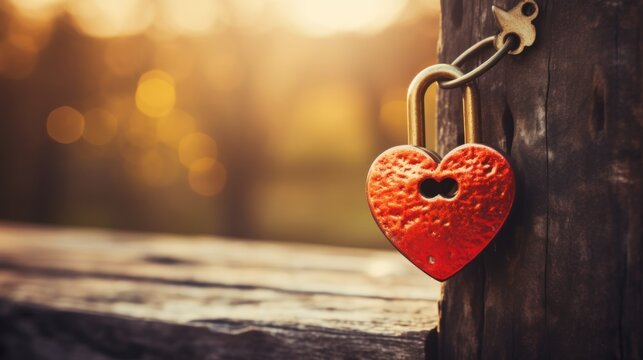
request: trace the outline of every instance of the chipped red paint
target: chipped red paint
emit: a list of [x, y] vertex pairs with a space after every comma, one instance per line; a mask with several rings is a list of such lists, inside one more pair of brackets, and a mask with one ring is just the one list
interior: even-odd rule
[[[477, 256], [495, 236], [508, 216], [514, 199], [515, 185], [513, 172], [507, 159], [493, 148], [479, 144], [465, 144], [451, 151], [440, 161], [439, 156], [425, 149], [409, 145], [397, 146], [382, 153], [373, 163], [367, 178], [367, 198], [372, 213], [379, 227], [394, 246], [413, 263], [433, 278], [443, 281], [451, 277]], [[419, 191], [420, 183], [429, 177], [439, 181], [448, 178], [456, 179], [458, 190], [453, 198], [447, 199], [442, 197], [426, 198]]]

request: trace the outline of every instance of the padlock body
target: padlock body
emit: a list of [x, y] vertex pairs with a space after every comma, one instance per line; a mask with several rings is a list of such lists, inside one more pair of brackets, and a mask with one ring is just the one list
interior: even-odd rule
[[[502, 226], [510, 212], [514, 200], [515, 186], [514, 174], [507, 158], [493, 148], [480, 144], [471, 143], [460, 146], [452, 150], [441, 160], [437, 154], [423, 148], [409, 145], [396, 146], [382, 153], [372, 164], [367, 179], [367, 197], [370, 209], [378, 225], [390, 242], [415, 265], [432, 277], [441, 281], [448, 279], [470, 262], [490, 243]], [[453, 193], [430, 196], [421, 190], [427, 182], [441, 184], [454, 180], [458, 189]]]

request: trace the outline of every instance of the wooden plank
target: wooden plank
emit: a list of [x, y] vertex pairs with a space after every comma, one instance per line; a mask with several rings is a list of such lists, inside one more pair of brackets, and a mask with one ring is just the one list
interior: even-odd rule
[[139, 354], [156, 358], [187, 358], [225, 358], [357, 358], [390, 359], [423, 358], [427, 334], [436, 326], [438, 284], [420, 273], [393, 252], [260, 242], [245, 242], [220, 239], [128, 234], [94, 230], [65, 230], [37, 229], [4, 225], [0, 227], [0, 351], [4, 358], [121, 358]]
[[[440, 357], [493, 359], [516, 358], [643, 358], [643, 274], [641, 218], [641, 52], [640, 1], [591, 2], [576, 0], [539, 0], [540, 12], [536, 24], [538, 35], [535, 45], [519, 56], [505, 58], [493, 69], [476, 81], [480, 94], [483, 141], [509, 154], [517, 176], [517, 197], [513, 212], [503, 231], [477, 260], [446, 284], [441, 309], [439, 344]], [[477, 40], [497, 32], [491, 11], [492, 4], [506, 8], [514, 6], [518, 1], [442, 1], [442, 36], [441, 60], [448, 62]], [[462, 132], [459, 91], [447, 91], [440, 94], [441, 152], [454, 147]]]

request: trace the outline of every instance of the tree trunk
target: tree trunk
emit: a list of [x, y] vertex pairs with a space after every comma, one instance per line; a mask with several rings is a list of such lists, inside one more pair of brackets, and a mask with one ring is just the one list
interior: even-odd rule
[[[501, 233], [479, 257], [444, 286], [437, 343], [439, 357], [445, 359], [615, 358], [630, 359], [643, 357], [643, 277], [641, 217], [641, 140], [642, 134], [640, 1], [539, 0], [540, 13], [535, 22], [537, 33], [536, 43], [518, 56], [508, 56], [477, 81], [480, 97], [482, 142], [507, 152], [516, 173], [517, 193], [513, 211]], [[498, 32], [491, 10], [492, 3], [508, 10], [518, 1], [496, 0], [442, 0], [441, 62], [449, 62], [469, 46], [482, 38]], [[459, 91], [441, 91], [439, 99], [440, 152], [444, 154], [462, 139], [461, 100]]]

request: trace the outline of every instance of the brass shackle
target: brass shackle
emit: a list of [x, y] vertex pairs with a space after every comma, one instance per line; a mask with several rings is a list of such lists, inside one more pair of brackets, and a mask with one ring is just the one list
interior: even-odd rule
[[[416, 75], [409, 86], [407, 94], [407, 115], [408, 143], [415, 146], [426, 147], [425, 131], [425, 119], [424, 98], [427, 90], [432, 83], [443, 80], [450, 80], [463, 76], [463, 72], [457, 67], [447, 64], [436, 64], [426, 68]], [[463, 89], [463, 95], [464, 143], [472, 143], [479, 142], [478, 97], [476, 90], [473, 83], [466, 83]]]

